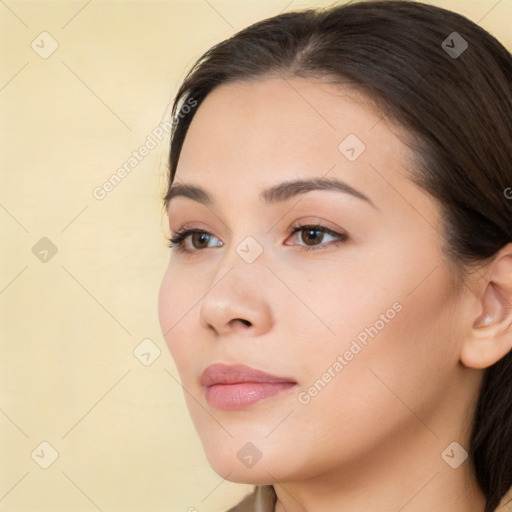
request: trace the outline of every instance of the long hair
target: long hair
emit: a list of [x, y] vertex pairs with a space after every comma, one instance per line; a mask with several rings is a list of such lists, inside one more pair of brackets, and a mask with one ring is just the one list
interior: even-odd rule
[[[407, 130], [416, 161], [411, 178], [436, 199], [444, 215], [443, 242], [450, 258], [462, 279], [471, 266], [490, 258], [512, 240], [512, 202], [505, 192], [512, 184], [512, 61], [510, 53], [490, 34], [461, 15], [434, 6], [408, 1], [368, 1], [336, 6], [323, 10], [310, 10], [287, 13], [256, 23], [213, 47], [198, 60], [186, 77], [177, 94], [173, 109], [174, 127], [171, 136], [169, 189], [172, 184], [187, 131], [197, 109], [208, 94], [220, 84], [272, 76], [325, 77], [338, 82], [351, 84], [371, 98], [382, 112]], [[512, 352], [485, 371], [472, 429], [470, 455], [477, 480], [486, 497], [486, 512], [493, 512], [512, 485]]]

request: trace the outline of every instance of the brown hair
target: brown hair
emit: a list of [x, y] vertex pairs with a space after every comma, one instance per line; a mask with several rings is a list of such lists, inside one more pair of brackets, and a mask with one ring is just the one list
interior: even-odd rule
[[[336, 6], [325, 10], [310, 10], [287, 13], [256, 23], [210, 49], [195, 64], [178, 91], [173, 110], [176, 121], [171, 136], [169, 189], [174, 179], [181, 149], [189, 126], [197, 109], [208, 94], [220, 84], [282, 74], [304, 77], [328, 77], [352, 84], [374, 101], [385, 114], [405, 128], [411, 135], [411, 143], [418, 162], [412, 178], [436, 199], [443, 211], [446, 225], [443, 235], [450, 258], [461, 270], [491, 257], [512, 240], [512, 200], [508, 200], [504, 192], [512, 183], [512, 59], [510, 53], [490, 34], [461, 15], [434, 6], [408, 1], [369, 1]], [[485, 512], [493, 512], [512, 485], [512, 352], [485, 372], [472, 430], [470, 454], [477, 480], [487, 499]], [[197, 108], [182, 108], [189, 102]]]

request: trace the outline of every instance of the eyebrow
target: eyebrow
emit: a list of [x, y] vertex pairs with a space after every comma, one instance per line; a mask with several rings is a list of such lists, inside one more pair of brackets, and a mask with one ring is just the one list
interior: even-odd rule
[[[344, 182], [336, 179], [320, 178], [315, 178], [311, 179], [287, 181], [273, 186], [261, 192], [260, 197], [262, 201], [268, 204], [272, 204], [285, 201], [297, 196], [308, 192], [321, 190], [326, 191], [335, 191], [345, 193], [364, 201], [376, 208], [372, 200], [361, 192]], [[214, 202], [212, 198], [205, 190], [198, 186], [194, 185], [180, 183], [172, 186], [168, 192], [165, 199], [168, 205], [173, 198], [180, 196], [185, 197], [206, 205], [212, 205]]]

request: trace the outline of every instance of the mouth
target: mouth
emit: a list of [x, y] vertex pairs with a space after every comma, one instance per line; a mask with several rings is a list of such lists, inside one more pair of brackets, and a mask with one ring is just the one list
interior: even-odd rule
[[211, 407], [224, 410], [244, 409], [260, 401], [281, 393], [295, 386], [297, 382], [289, 378], [276, 376], [242, 365], [227, 365], [218, 363], [208, 367], [201, 376], [201, 384], [205, 390], [206, 400]]

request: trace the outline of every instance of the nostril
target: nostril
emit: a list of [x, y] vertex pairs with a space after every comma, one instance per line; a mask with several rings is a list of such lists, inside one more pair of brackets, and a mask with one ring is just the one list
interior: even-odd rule
[[240, 322], [245, 325], [247, 326], [251, 326], [253, 324], [249, 321], [241, 318], [236, 318], [232, 320], [232, 322], [236, 322], [236, 321]]

